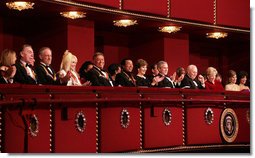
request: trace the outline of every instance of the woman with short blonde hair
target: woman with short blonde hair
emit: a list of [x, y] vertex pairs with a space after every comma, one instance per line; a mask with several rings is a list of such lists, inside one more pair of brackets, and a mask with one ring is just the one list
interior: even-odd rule
[[216, 81], [216, 76], [218, 72], [217, 72], [216, 68], [212, 67], [208, 67], [206, 71], [206, 76], [207, 80], [205, 82], [205, 88], [209, 90], [224, 90], [224, 89], [221, 83], [217, 80]]

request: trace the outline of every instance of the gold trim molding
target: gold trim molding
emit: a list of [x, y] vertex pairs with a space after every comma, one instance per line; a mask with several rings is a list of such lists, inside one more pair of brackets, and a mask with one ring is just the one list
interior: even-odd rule
[[119, 9], [122, 10], [123, 4], [123, 0], [119, 0]]
[[117, 9], [111, 9], [103, 7], [95, 6], [82, 3], [75, 2], [70, 0], [40, 0], [47, 2], [60, 4], [70, 6], [82, 7], [82, 8], [94, 11], [97, 11], [107, 13], [117, 14], [134, 16], [137, 18], [142, 18], [151, 20], [155, 20], [165, 22], [170, 22], [177, 23], [181, 25], [183, 24], [187, 25], [191, 25], [200, 27], [204, 27], [212, 29], [219, 29], [229, 31], [231, 31], [243, 33], [250, 33], [250, 30], [244, 29], [235, 28], [222, 26], [214, 25], [210, 24], [206, 24], [202, 23], [194, 22], [179, 20], [174, 19], [170, 18], [157, 16], [149, 15], [144, 14], [136, 13], [131, 12]]
[[246, 147], [246, 148], [250, 147], [250, 144], [227, 144], [225, 145], [201, 145], [185, 146], [180, 146], [167, 148], [155, 149], [141, 150], [130, 152], [131, 153], [144, 153], [161, 152], [179, 152], [188, 151], [199, 150], [197, 149], [201, 150], [206, 149], [204, 150], [209, 149], [218, 149], [226, 147], [226, 148], [233, 147]]
[[169, 18], [171, 16], [170, 13], [171, 8], [171, 4], [170, 0], [167, 0], [167, 17]]
[[217, 25], [217, 0], [214, 0], [214, 25]]

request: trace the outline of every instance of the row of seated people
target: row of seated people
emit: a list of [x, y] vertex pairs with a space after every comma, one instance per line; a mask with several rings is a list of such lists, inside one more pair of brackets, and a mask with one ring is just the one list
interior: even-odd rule
[[[186, 88], [197, 89], [224, 90], [222, 83], [217, 78], [218, 73], [216, 69], [212, 67], [208, 67], [204, 76], [200, 74], [198, 76], [198, 68], [194, 65], [189, 65], [186, 70], [182, 67], [178, 68], [172, 76], [168, 76], [168, 63], [164, 61], [160, 61], [151, 67], [152, 75], [146, 75], [148, 64], [145, 60], [139, 59], [136, 64], [137, 72], [137, 76], [133, 75], [133, 63], [131, 59], [123, 59], [120, 65], [116, 64], [111, 64], [108, 69], [108, 73], [104, 69], [105, 61], [103, 53], [98, 52], [93, 55], [93, 62], [88, 61], [84, 62], [78, 73], [76, 67], [78, 60], [76, 56], [67, 50], [63, 56], [59, 72], [54, 71], [51, 66], [52, 58], [52, 50], [48, 47], [42, 47], [39, 51], [40, 64], [35, 66], [34, 52], [31, 45], [24, 44], [20, 53], [20, 60], [16, 60], [16, 55], [15, 51], [7, 49], [2, 52], [0, 62], [1, 70], [0, 83], [14, 83], [31, 84], [54, 85], [81, 86], [118, 86], [133, 87], [137, 86], [150, 87]], [[236, 71], [230, 70], [228, 76], [228, 84], [225, 85], [225, 90], [236, 91], [245, 90], [249, 90], [249, 86], [245, 86], [248, 75], [247, 73], [242, 71], [239, 76], [240, 76], [239, 85], [236, 84], [237, 80]]]

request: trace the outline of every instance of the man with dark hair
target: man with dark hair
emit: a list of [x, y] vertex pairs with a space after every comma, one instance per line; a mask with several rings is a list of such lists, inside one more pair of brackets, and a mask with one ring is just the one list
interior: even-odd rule
[[151, 84], [153, 82], [153, 78], [155, 78], [158, 74], [159, 72], [157, 67], [157, 63], [154, 64], [150, 66], [151, 72], [151, 74], [147, 75], [146, 76], [150, 82]]
[[136, 82], [134, 77], [132, 73], [133, 67], [133, 63], [131, 59], [126, 59], [128, 58], [121, 60], [122, 72], [118, 74], [117, 73], [116, 80], [117, 81], [115, 81], [117, 85], [121, 86], [130, 87], [134, 87], [136, 86]]
[[87, 81], [88, 79], [88, 73], [93, 67], [93, 63], [90, 61], [85, 61], [82, 65], [79, 70], [80, 79], [82, 83]]
[[115, 81], [116, 79], [117, 74], [121, 73], [121, 66], [118, 64], [111, 64], [110, 66], [109, 64], [108, 71], [109, 73], [114, 86], [117, 86]]

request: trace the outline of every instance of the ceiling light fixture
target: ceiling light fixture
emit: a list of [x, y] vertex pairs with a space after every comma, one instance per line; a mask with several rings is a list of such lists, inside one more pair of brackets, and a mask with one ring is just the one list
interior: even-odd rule
[[177, 26], [165, 26], [163, 27], [159, 27], [159, 30], [160, 32], [173, 33], [180, 31], [180, 29], [183, 27]]
[[22, 1], [14, 1], [12, 2], [7, 2], [6, 5], [9, 9], [13, 9], [21, 11], [22, 10], [29, 9], [33, 9], [33, 7], [34, 3], [30, 2]]
[[113, 21], [114, 25], [120, 27], [125, 27], [133, 25], [138, 24], [137, 21], [138, 20], [134, 20], [124, 19], [122, 20], [117, 20]]
[[85, 12], [77, 11], [70, 11], [66, 12], [60, 12], [60, 15], [67, 18], [74, 19], [82, 18], [86, 17], [86, 13]]
[[228, 33], [222, 32], [212, 32], [210, 33], [206, 33], [207, 38], [216, 38], [214, 39], [224, 38], [228, 36]]

